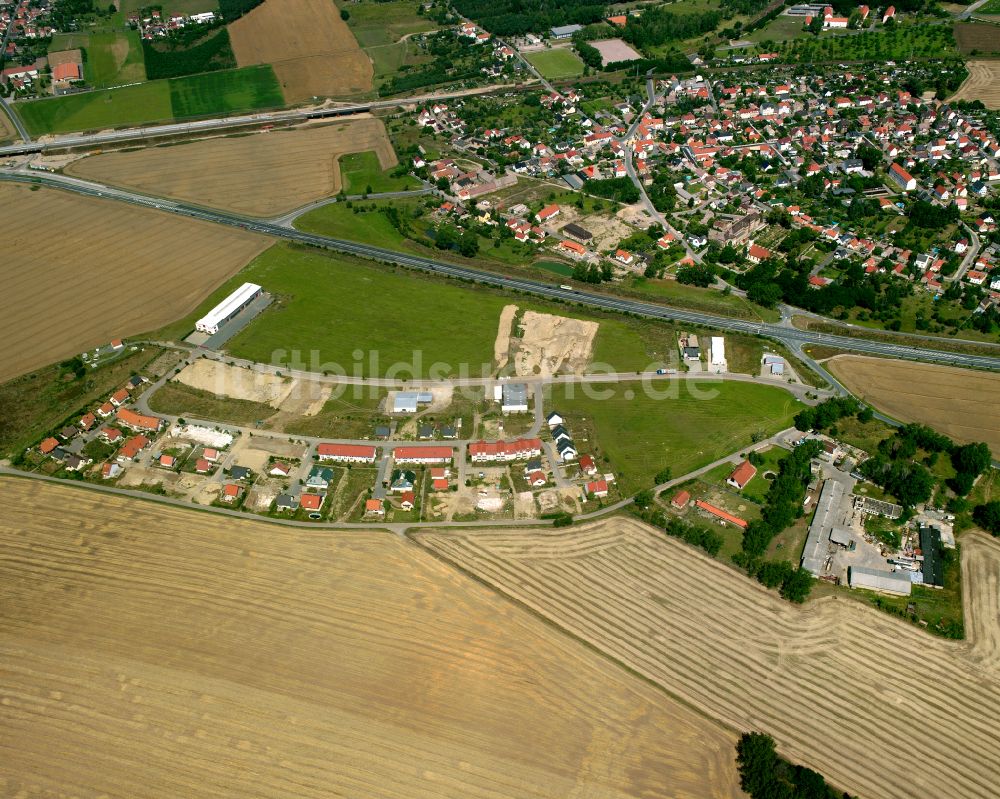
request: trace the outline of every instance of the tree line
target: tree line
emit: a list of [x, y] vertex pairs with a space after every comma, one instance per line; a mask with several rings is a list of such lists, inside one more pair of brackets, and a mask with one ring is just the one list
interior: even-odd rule
[[622, 38], [642, 50], [654, 48], [669, 42], [692, 38], [716, 30], [723, 16], [717, 11], [708, 11], [684, 14], [676, 14], [663, 5], [645, 9], [639, 17], [630, 16], [622, 32]]
[[454, 0], [453, 5], [460, 14], [473, 20], [491, 33], [498, 36], [519, 36], [530, 32], [539, 33], [547, 32], [551, 27], [573, 24], [586, 25], [602, 21], [607, 15], [607, 5], [589, 0]]
[[737, 744], [737, 762], [741, 787], [752, 799], [850, 799], [849, 794], [839, 792], [827, 784], [820, 774], [806, 767], [791, 763], [778, 756], [774, 739], [764, 733], [743, 733]]

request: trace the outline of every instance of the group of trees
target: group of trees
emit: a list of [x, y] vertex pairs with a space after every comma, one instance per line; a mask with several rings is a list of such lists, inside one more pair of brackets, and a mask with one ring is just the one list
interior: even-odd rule
[[460, 230], [450, 223], [442, 223], [437, 229], [434, 240], [436, 248], [444, 250], [456, 249], [465, 257], [471, 258], [479, 252], [479, 236], [473, 229]]
[[715, 274], [711, 267], [703, 264], [691, 264], [679, 268], [676, 273], [676, 278], [679, 283], [698, 286], [704, 288], [712, 285], [715, 281]]
[[[930, 499], [937, 480], [927, 467], [934, 465], [940, 455], [947, 454], [956, 473], [946, 484], [959, 496], [965, 496], [971, 491], [976, 479], [991, 466], [992, 458], [989, 448], [985, 443], [972, 443], [960, 446], [924, 425], [908, 424], [897, 429], [896, 434], [880, 442], [878, 452], [859, 467], [865, 477], [883, 488], [903, 505], [909, 507]], [[925, 453], [924, 463], [919, 463], [916, 459], [920, 453]]]
[[639, 49], [655, 48], [668, 42], [689, 39], [715, 30], [723, 17], [717, 10], [680, 14], [667, 10], [668, 6], [654, 6], [645, 9], [639, 17], [630, 16], [621, 37]]
[[220, 13], [225, 22], [229, 23], [234, 21], [260, 5], [265, 0], [219, 0], [219, 7]]
[[804, 766], [789, 763], [777, 755], [775, 742], [770, 736], [760, 733], [743, 733], [737, 744], [737, 762], [742, 789], [753, 799], [851, 799], [847, 793], [842, 794], [826, 784], [822, 775]]
[[[651, 511], [640, 505], [639, 515], [647, 522], [663, 530], [669, 536], [681, 539], [687, 543], [700, 548], [713, 557], [719, 553], [723, 543], [723, 538], [715, 531], [704, 525], [690, 524], [676, 517], [668, 518], [664, 512], [660, 510]], [[639, 499], [637, 495], [636, 501], [638, 506]]]
[[960, 216], [957, 206], [950, 202], [947, 206], [936, 205], [924, 200], [916, 200], [908, 209], [909, 224], [921, 230], [940, 230], [960, 220]]
[[147, 79], [151, 80], [176, 77], [237, 67], [237, 63], [231, 47], [228, 29], [224, 27], [206, 30], [203, 26], [184, 27], [165, 39], [153, 41], [142, 40]]
[[403, 67], [384, 87], [386, 93], [393, 94], [409, 92], [419, 88], [437, 84], [475, 79], [481, 76], [481, 68], [488, 62], [493, 62], [490, 48], [481, 48], [469, 47], [451, 31], [442, 31], [426, 36], [424, 51], [432, 60], [416, 68]]
[[596, 179], [585, 182], [584, 188], [587, 193], [607, 199], [626, 204], [638, 202], [640, 195], [639, 190], [628, 176], [618, 178]]
[[551, 27], [570, 24], [588, 25], [603, 20], [607, 14], [606, 5], [589, 0], [454, 0], [453, 5], [460, 14], [473, 20], [496, 36], [517, 36], [532, 32], [538, 33], [547, 32]]
[[805, 408], [794, 417], [794, 424], [799, 431], [819, 431], [828, 430], [840, 420], [849, 416], [858, 415], [863, 422], [871, 419], [871, 409], [863, 409], [858, 401], [852, 397], [833, 397], [815, 406]]
[[583, 36], [578, 33], [574, 38], [574, 47], [577, 53], [586, 66], [596, 70], [600, 69], [603, 64], [603, 57], [598, 49], [589, 43]]
[[611, 265], [605, 262], [600, 265], [592, 264], [588, 265], [582, 262], [578, 262], [574, 267], [572, 278], [577, 281], [594, 284], [598, 284], [602, 282], [613, 280], [613, 271]]
[[759, 558], [763, 555], [775, 535], [791, 525], [802, 514], [802, 504], [811, 476], [811, 460], [819, 454], [820, 446], [819, 441], [811, 440], [803, 443], [781, 460], [777, 473], [769, 488], [761, 514], [761, 518], [750, 522], [743, 535], [742, 552], [748, 559]]

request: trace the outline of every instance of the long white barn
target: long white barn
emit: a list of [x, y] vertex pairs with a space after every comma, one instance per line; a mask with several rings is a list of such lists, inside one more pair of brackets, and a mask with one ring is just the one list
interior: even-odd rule
[[262, 293], [262, 287], [252, 283], [245, 283], [196, 322], [196, 330], [212, 335], [218, 332], [220, 326], [234, 317]]

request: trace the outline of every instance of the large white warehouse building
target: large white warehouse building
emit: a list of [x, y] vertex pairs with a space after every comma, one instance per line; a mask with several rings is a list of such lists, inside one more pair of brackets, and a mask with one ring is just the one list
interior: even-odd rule
[[196, 330], [212, 335], [217, 333], [221, 325], [229, 321], [262, 293], [262, 287], [252, 283], [245, 283], [196, 322]]

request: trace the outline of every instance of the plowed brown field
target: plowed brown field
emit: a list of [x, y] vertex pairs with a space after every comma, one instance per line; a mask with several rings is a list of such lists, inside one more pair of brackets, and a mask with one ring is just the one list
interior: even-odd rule
[[63, 486], [0, 478], [0, 674], [0, 795], [168, 798], [261, 797], [420, 799], [731, 797], [740, 797], [734, 763], [735, 736], [406, 542], [387, 533], [308, 531], [237, 520]]
[[[988, 109], [1000, 109], [1000, 61], [980, 61], [970, 60], [966, 64], [969, 75], [951, 99], [956, 100], [981, 100]], [[1000, 31], [995, 28], [998, 38], [1000, 38]]]
[[0, 317], [0, 336], [5, 344], [0, 355], [0, 382], [119, 337], [156, 329], [192, 311], [209, 292], [270, 245], [266, 237], [106, 200], [93, 199], [48, 189], [32, 191], [26, 186], [0, 183], [0, 227], [4, 232], [0, 272], [3, 276], [3, 313]]
[[829, 360], [825, 365], [849, 390], [879, 410], [901, 421], [923, 423], [962, 443], [984, 441], [990, 445], [995, 457], [1000, 457], [1000, 404], [996, 401], [1000, 393], [1000, 374], [973, 371], [960, 368], [850, 355], [839, 355]]
[[712, 717], [740, 729], [758, 729], [773, 734], [784, 754], [823, 773], [836, 785], [866, 799], [912, 799], [917, 796], [993, 799], [1000, 770], [1000, 677], [998, 635], [1000, 543], [977, 532], [962, 537], [969, 640], [957, 643], [938, 639], [909, 624], [848, 599], [828, 598], [795, 608], [736, 571], [634, 520], [620, 518], [556, 533], [509, 530], [419, 534], [420, 543]]
[[390, 168], [398, 162], [381, 120], [367, 117], [332, 125], [280, 130], [236, 138], [215, 138], [175, 146], [101, 154], [76, 161], [66, 170], [71, 174], [112, 184], [251, 215], [272, 216], [337, 193], [341, 187], [339, 159], [342, 154], [374, 150], [384, 170]]
[[373, 66], [331, 0], [268, 0], [228, 26], [232, 48], [240, 67], [267, 63], [272, 64], [288, 103], [304, 102], [316, 97], [348, 97], [366, 93], [372, 89]]

